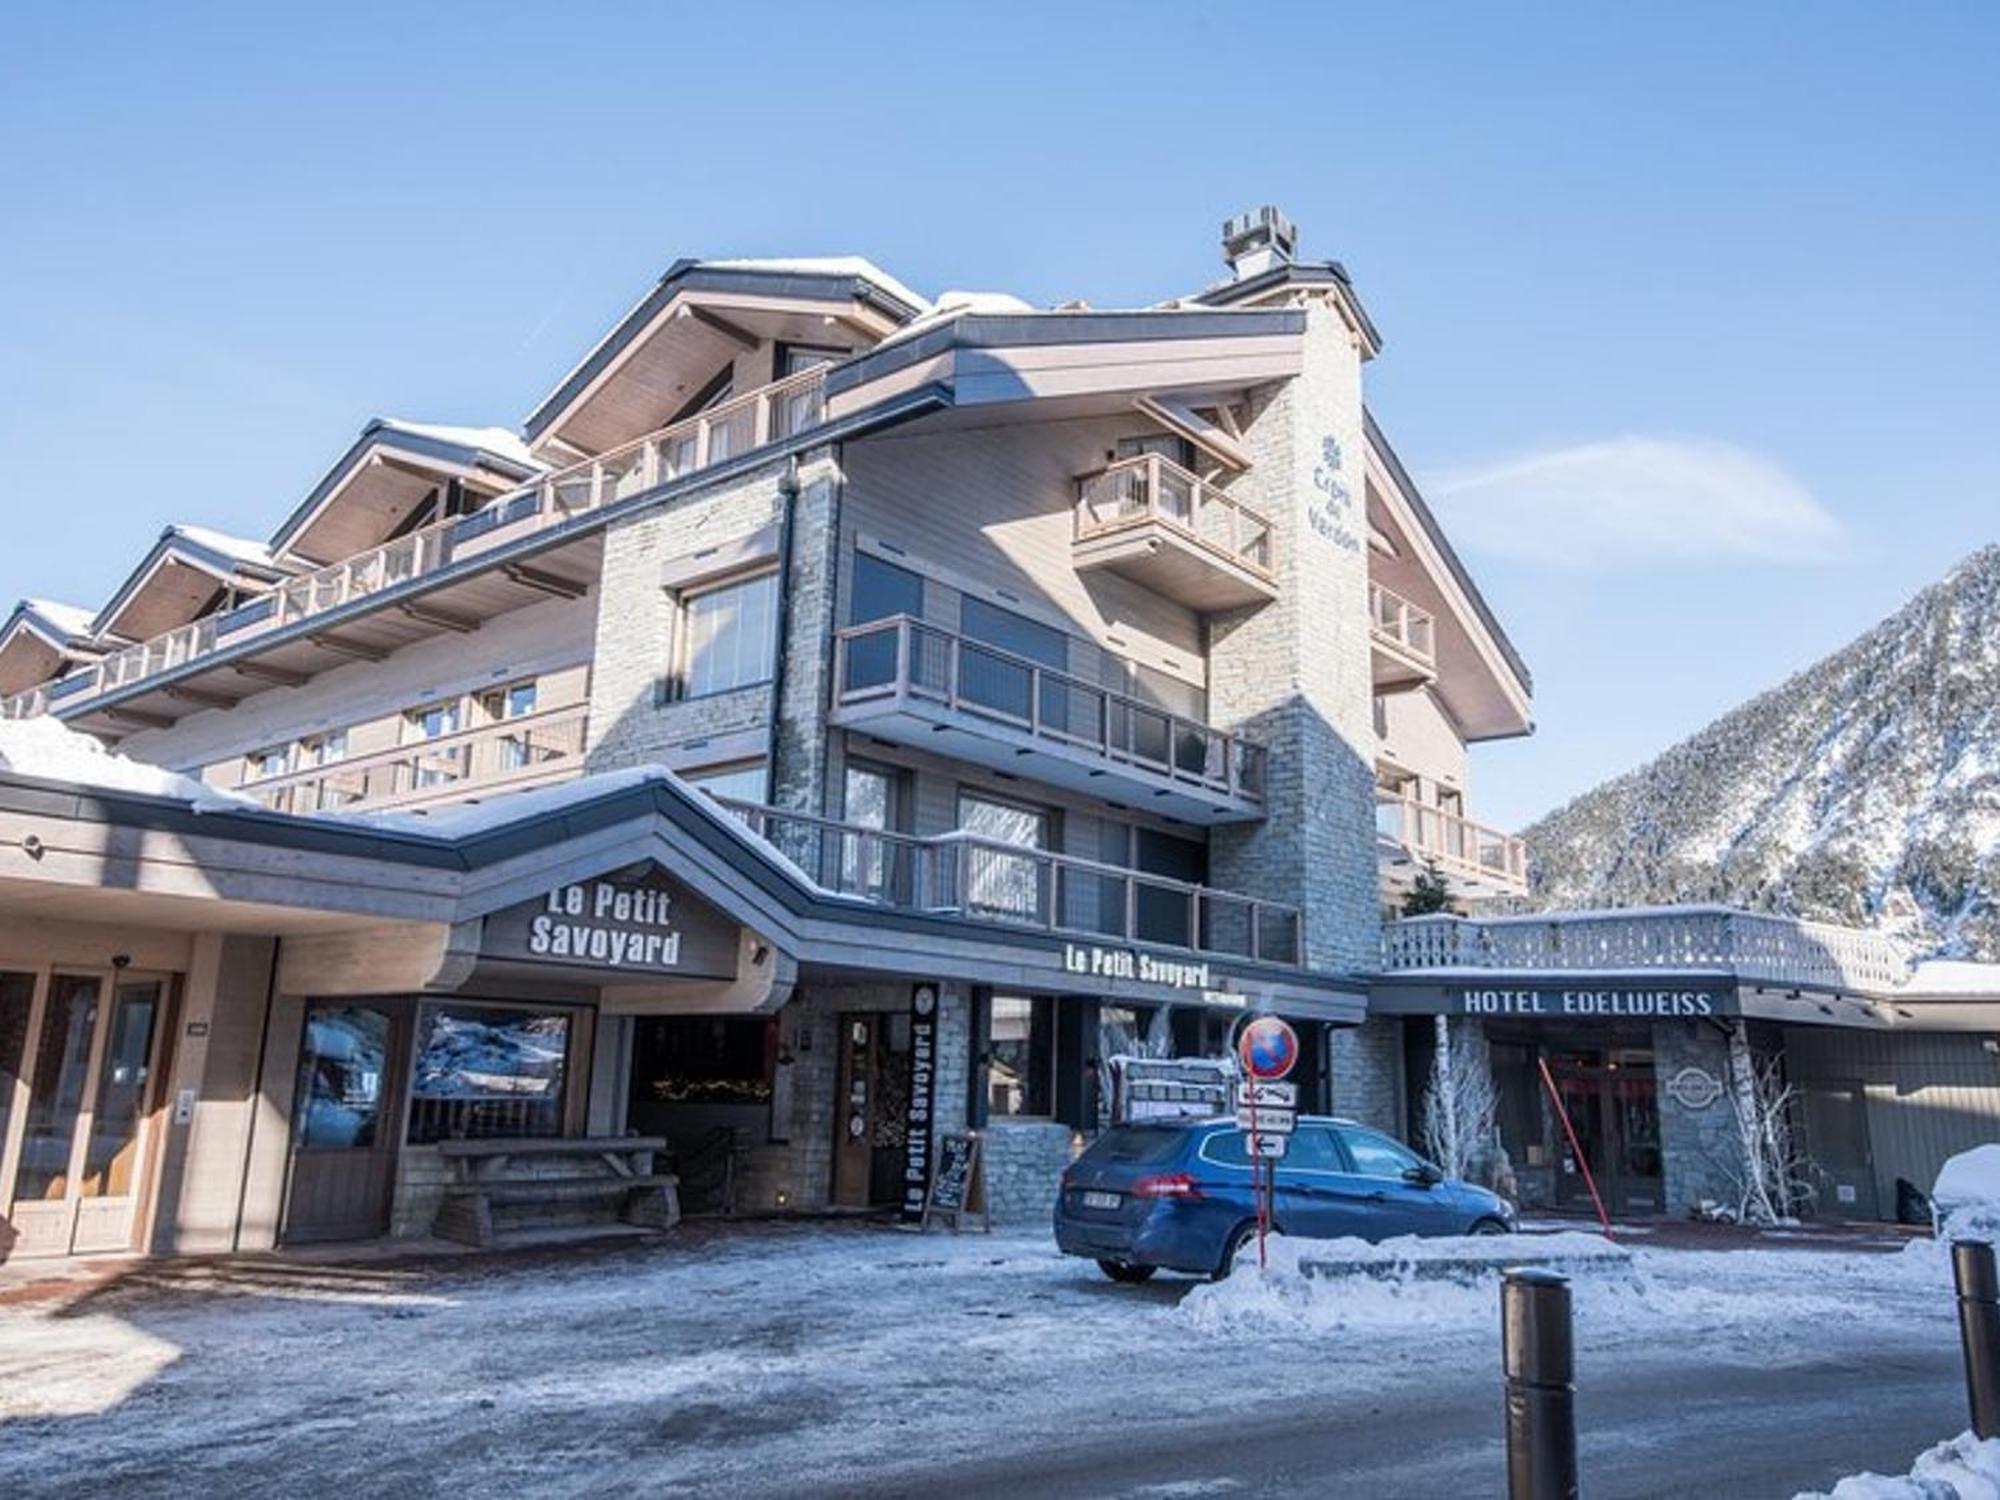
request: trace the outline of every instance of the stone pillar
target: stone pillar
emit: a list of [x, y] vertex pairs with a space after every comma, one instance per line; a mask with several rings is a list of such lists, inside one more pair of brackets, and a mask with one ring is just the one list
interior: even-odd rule
[[[1662, 1157], [1664, 1210], [1671, 1215], [1685, 1215], [1704, 1199], [1736, 1207], [1747, 1164], [1729, 1091], [1730, 1065], [1728, 1037], [1704, 1023], [1661, 1021], [1652, 1026]], [[1667, 1086], [1676, 1074], [1687, 1068], [1699, 1069], [1717, 1082], [1713, 1099], [1698, 1109], [1671, 1097]]]
[[773, 805], [818, 815], [827, 813], [827, 772], [829, 740], [825, 719], [830, 710], [834, 664], [835, 597], [838, 566], [838, 514], [842, 475], [830, 452], [821, 452], [801, 466], [792, 512], [784, 655], [779, 665], [778, 718], [771, 796]]
[[1385, 1016], [1371, 1018], [1357, 1027], [1332, 1029], [1329, 1036], [1332, 1112], [1401, 1138], [1405, 1129], [1403, 1049], [1401, 1017]]
[[[1316, 968], [1351, 973], [1371, 972], [1379, 961], [1379, 907], [1374, 805], [1375, 738], [1367, 606], [1367, 560], [1360, 339], [1333, 302], [1306, 294], [1305, 370], [1261, 400], [1244, 435], [1255, 464], [1231, 489], [1271, 522], [1280, 597], [1261, 608], [1214, 617], [1210, 630], [1210, 717], [1218, 727], [1241, 731], [1269, 747], [1265, 819], [1213, 830], [1210, 879], [1217, 886], [1303, 906], [1305, 957]], [[1337, 1100], [1342, 1066], [1365, 1066], [1368, 1049], [1339, 1040], [1334, 1049]]]

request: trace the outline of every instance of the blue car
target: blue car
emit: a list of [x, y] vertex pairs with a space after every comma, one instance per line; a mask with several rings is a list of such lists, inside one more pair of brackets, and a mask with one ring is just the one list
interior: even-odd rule
[[[1094, 1260], [1113, 1281], [1140, 1283], [1165, 1268], [1222, 1278], [1255, 1226], [1256, 1211], [1247, 1138], [1229, 1118], [1202, 1121], [1137, 1123], [1114, 1126], [1099, 1137], [1064, 1174], [1053, 1219], [1059, 1249]], [[1275, 1174], [1274, 1228], [1285, 1235], [1313, 1238], [1357, 1237], [1372, 1241], [1407, 1235], [1435, 1236], [1510, 1233], [1516, 1226], [1514, 1205], [1486, 1189], [1453, 1180], [1389, 1136], [1348, 1120], [1303, 1115]]]

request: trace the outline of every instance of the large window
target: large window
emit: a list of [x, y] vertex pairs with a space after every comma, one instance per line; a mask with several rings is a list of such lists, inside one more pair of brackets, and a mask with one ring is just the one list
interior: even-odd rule
[[533, 1010], [461, 1004], [427, 1004], [420, 1009], [413, 1071], [409, 1139], [415, 1144], [455, 1138], [558, 1136], [562, 1132], [572, 1013], [566, 1010]]
[[[855, 553], [848, 617], [850, 625], [863, 625], [904, 615], [918, 619], [923, 618], [924, 584], [921, 575], [866, 553]], [[844, 687], [847, 692], [888, 686], [894, 682], [898, 654], [897, 633], [884, 628], [849, 639], [846, 651]]]
[[1050, 816], [1043, 811], [970, 792], [959, 793], [957, 827], [979, 840], [966, 846], [961, 867], [965, 887], [961, 897], [967, 909], [983, 915], [1010, 917], [1033, 922], [1041, 922], [1050, 881], [1045, 862], [1028, 853], [1014, 853], [1009, 850], [1040, 851], [1050, 847]]
[[691, 771], [683, 773], [685, 780], [711, 796], [720, 799], [762, 804], [768, 801], [768, 767], [765, 761], [757, 760]]
[[316, 1005], [308, 1010], [300, 1059], [294, 1106], [294, 1144], [297, 1149], [366, 1149], [380, 1146], [392, 1021], [387, 1013], [376, 1008]]
[[776, 1055], [776, 1024], [769, 1020], [714, 1017], [641, 1017], [634, 1023], [631, 1098], [632, 1105], [768, 1105], [772, 1092], [771, 1081]]
[[990, 1001], [987, 1083], [989, 1111], [992, 1115], [1014, 1117], [1048, 1117], [1052, 1112], [1052, 1089], [1054, 1069], [1054, 1001], [1046, 997], [995, 996]]
[[[961, 656], [958, 687], [963, 700], [1024, 723], [1037, 715], [1047, 728], [1062, 730], [1075, 718], [1088, 722], [1089, 703], [1075, 703], [1064, 681], [1043, 676], [1036, 705], [1035, 673], [1017, 657], [1061, 673], [1068, 668], [1068, 638], [1060, 630], [968, 595], [961, 601], [961, 631], [967, 642]], [[988, 652], [975, 643], [985, 643], [998, 650]]]
[[699, 697], [770, 681], [774, 667], [778, 580], [776, 573], [767, 573], [690, 595], [683, 605], [683, 643], [680, 678], [683, 697]]
[[[843, 832], [840, 836], [840, 890], [891, 901], [903, 893], [909, 879], [900, 854], [905, 846], [859, 833]], [[844, 771], [843, 820], [850, 825], [878, 833], [898, 828], [899, 775], [890, 769], [851, 761]]]

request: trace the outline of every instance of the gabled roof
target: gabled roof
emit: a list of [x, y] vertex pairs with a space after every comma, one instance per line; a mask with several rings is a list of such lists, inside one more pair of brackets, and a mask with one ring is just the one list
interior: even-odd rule
[[1383, 344], [1380, 335], [1359, 300], [1348, 272], [1338, 261], [1283, 263], [1256, 274], [1211, 285], [1187, 300], [1211, 306], [1228, 306], [1252, 300], [1291, 286], [1316, 286], [1334, 288], [1349, 309], [1366, 342], [1369, 355], [1378, 354]]
[[545, 468], [514, 433], [506, 428], [457, 426], [414, 422], [396, 418], [373, 417], [360, 433], [274, 533], [268, 546], [272, 553], [283, 553], [376, 453], [394, 452], [435, 467], [444, 475], [453, 471], [485, 473], [503, 488], [524, 481]]
[[837, 304], [859, 301], [873, 306], [897, 323], [907, 323], [931, 310], [929, 301], [861, 256], [781, 259], [675, 260], [656, 285], [611, 328], [536, 406], [523, 425], [529, 440], [537, 440], [646, 331], [675, 297], [692, 292], [739, 293]]
[[176, 564], [210, 575], [219, 586], [235, 583], [268, 584], [286, 575], [287, 570], [277, 563], [264, 544], [193, 525], [170, 524], [91, 622], [92, 636], [121, 635], [118, 620], [166, 565]]
[[4, 647], [18, 629], [31, 631], [58, 650], [88, 649], [91, 639], [92, 612], [85, 608], [39, 598], [23, 598], [0, 625], [0, 649]]

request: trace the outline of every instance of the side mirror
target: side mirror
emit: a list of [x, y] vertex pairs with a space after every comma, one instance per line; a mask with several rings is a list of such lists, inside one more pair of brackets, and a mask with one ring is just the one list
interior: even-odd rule
[[1405, 1170], [1404, 1179], [1415, 1185], [1427, 1188], [1435, 1187], [1444, 1180], [1444, 1172], [1433, 1164], [1426, 1162]]

